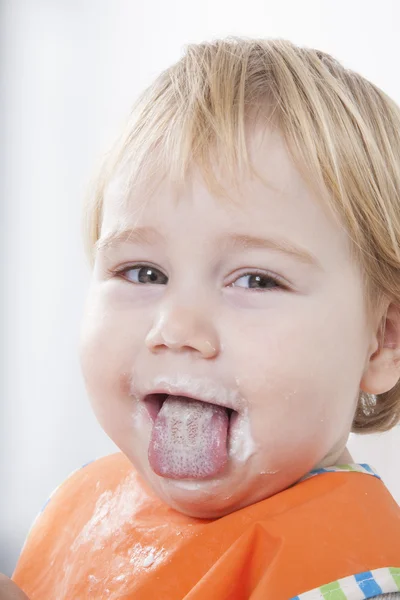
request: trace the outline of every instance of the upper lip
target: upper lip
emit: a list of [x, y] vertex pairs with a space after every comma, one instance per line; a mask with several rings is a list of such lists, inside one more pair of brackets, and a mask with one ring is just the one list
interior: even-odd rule
[[132, 386], [131, 394], [144, 401], [148, 396], [159, 394], [181, 396], [217, 405], [239, 412], [243, 409], [243, 400], [237, 391], [224, 385], [213, 379], [209, 378], [198, 378], [187, 376], [172, 379], [160, 376], [153, 380], [151, 384], [143, 386], [139, 391], [135, 385]]

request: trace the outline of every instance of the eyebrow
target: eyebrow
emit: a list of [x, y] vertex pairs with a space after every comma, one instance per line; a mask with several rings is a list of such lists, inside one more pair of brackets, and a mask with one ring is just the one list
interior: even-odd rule
[[[222, 246], [225, 250], [246, 249], [266, 249], [282, 253], [307, 265], [323, 270], [322, 266], [318, 259], [310, 252], [304, 248], [300, 247], [285, 239], [264, 238], [245, 234], [228, 234], [220, 238], [217, 243], [217, 247], [221, 250]], [[95, 245], [96, 251], [104, 251], [111, 247], [115, 248], [124, 243], [150, 245], [163, 238], [162, 234], [152, 227], [139, 227], [122, 230], [116, 230], [106, 235], [98, 240]]]
[[303, 263], [314, 267], [323, 270], [322, 266], [318, 259], [309, 251], [301, 247], [294, 244], [288, 240], [282, 238], [278, 239], [270, 238], [265, 238], [243, 234], [230, 234], [222, 239], [221, 242], [226, 248], [259, 249], [267, 249], [282, 253], [298, 260]]
[[163, 237], [157, 230], [152, 227], [139, 227], [135, 228], [130, 228], [123, 230], [118, 229], [100, 238], [95, 244], [95, 250], [101, 252], [111, 247], [115, 248], [124, 243], [149, 245]]

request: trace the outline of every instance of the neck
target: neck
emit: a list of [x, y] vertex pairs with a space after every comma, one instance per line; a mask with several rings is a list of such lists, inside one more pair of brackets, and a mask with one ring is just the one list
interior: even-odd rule
[[337, 465], [348, 464], [355, 462], [354, 461], [347, 447], [345, 447], [338, 450], [328, 453], [318, 464], [315, 468], [321, 468], [333, 466]]
[[336, 460], [336, 464], [347, 464], [355, 462], [349, 451], [346, 446], [343, 451], [340, 455]]

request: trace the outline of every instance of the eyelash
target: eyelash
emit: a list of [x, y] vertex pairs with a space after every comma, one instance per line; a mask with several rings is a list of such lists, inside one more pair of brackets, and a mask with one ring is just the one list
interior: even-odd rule
[[[272, 282], [277, 286], [274, 288], [246, 288], [242, 286], [235, 286], [230, 283], [229, 287], [238, 287], [244, 289], [250, 290], [253, 292], [258, 292], [268, 290], [268, 291], [281, 290], [287, 290], [288, 286], [276, 275], [273, 276], [263, 271], [256, 270], [254, 271], [250, 271], [244, 272], [235, 279], [236, 281], [243, 277], [249, 276], [256, 276], [258, 275]], [[142, 264], [137, 264], [131, 265], [115, 270], [108, 270], [109, 277], [117, 277], [133, 285], [150, 285], [145, 283], [135, 282], [129, 280], [124, 276], [128, 271], [144, 268], [149, 268], [164, 274], [160, 269], [150, 264]], [[169, 278], [165, 275], [167, 282]]]

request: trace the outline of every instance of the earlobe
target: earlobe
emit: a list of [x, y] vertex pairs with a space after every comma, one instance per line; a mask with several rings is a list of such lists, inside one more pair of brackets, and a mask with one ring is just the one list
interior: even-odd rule
[[399, 380], [400, 376], [400, 306], [395, 304], [390, 304], [380, 322], [373, 341], [373, 348], [360, 383], [360, 389], [368, 394], [377, 395], [387, 392], [393, 388]]

